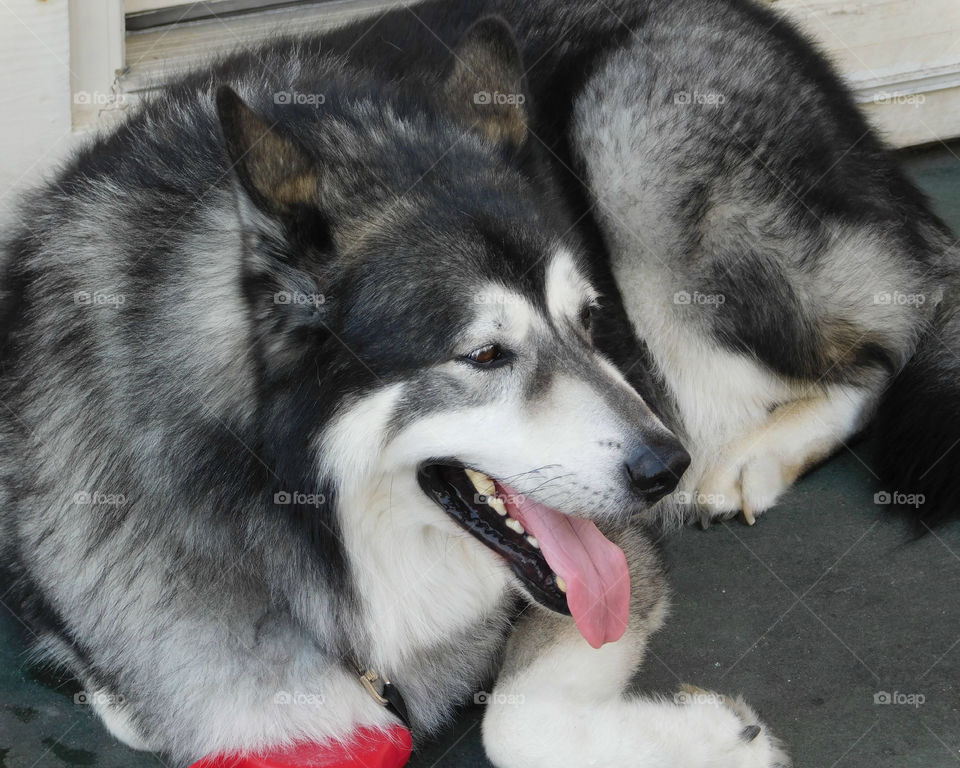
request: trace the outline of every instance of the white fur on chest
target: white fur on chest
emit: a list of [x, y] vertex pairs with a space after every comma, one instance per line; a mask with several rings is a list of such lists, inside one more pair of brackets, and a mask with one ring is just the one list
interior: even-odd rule
[[[405, 654], [443, 642], [474, 624], [494, 609], [501, 600], [509, 578], [507, 568], [496, 555], [480, 546], [476, 539], [443, 517], [440, 509], [421, 509], [431, 504], [413, 480], [394, 478], [392, 488], [381, 488], [366, 499], [350, 506], [363, 514], [344, 516], [343, 525], [344, 537], [356, 584], [363, 606], [363, 622], [374, 647], [375, 662], [387, 669], [400, 663]], [[424, 511], [437, 517], [437, 525], [423, 525]]]
[[392, 412], [402, 393], [402, 385], [393, 385], [362, 399], [346, 410], [326, 433], [321, 451], [324, 472], [332, 478], [338, 490], [337, 504], [344, 545], [356, 591], [360, 599], [362, 628], [371, 645], [363, 662], [387, 670], [398, 667], [407, 655], [448, 639], [497, 608], [511, 577], [505, 563], [461, 528], [421, 491], [414, 466], [406, 466], [385, 475], [380, 472], [380, 460]]

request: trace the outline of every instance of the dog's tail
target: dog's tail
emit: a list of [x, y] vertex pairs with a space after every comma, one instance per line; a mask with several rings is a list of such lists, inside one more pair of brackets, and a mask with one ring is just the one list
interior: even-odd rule
[[886, 487], [881, 494], [885, 503], [917, 508], [920, 524], [932, 526], [960, 516], [960, 313], [957, 306], [947, 306], [950, 302], [942, 301], [931, 326], [922, 338], [914, 356], [891, 384], [880, 405], [876, 425], [878, 447], [877, 468]]

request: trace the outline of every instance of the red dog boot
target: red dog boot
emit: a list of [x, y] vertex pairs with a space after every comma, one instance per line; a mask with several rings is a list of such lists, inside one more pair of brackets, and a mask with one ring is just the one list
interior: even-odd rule
[[401, 768], [407, 764], [412, 751], [412, 738], [409, 730], [399, 724], [388, 729], [363, 728], [355, 731], [349, 742], [316, 744], [304, 743], [286, 750], [259, 754], [228, 754], [205, 758], [194, 764], [190, 768]]

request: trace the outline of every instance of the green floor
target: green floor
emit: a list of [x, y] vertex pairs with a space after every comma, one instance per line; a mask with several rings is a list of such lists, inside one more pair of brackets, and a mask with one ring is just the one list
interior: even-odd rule
[[[875, 485], [868, 446], [860, 444], [848, 450], [803, 480], [777, 508], [752, 529], [735, 523], [679, 533], [665, 544], [676, 601], [672, 618], [653, 642], [640, 682], [644, 690], [672, 692], [682, 681], [746, 696], [787, 744], [798, 768], [946, 768], [960, 761], [960, 523], [914, 542], [900, 519], [887, 517], [874, 501]], [[38, 676], [19, 640], [15, 616], [0, 614], [0, 768], [40, 768], [66, 766], [137, 768], [162, 765], [157, 757], [127, 750], [115, 743], [95, 721], [87, 707], [74, 701], [76, 686], [69, 680]], [[960, 233], [960, 147], [940, 148], [903, 157], [913, 177], [934, 199], [938, 211]], [[438, 742], [415, 757], [411, 768], [478, 768], [486, 765], [479, 742], [479, 709], [468, 710]], [[913, 703], [875, 704], [881, 692], [912, 698]]]

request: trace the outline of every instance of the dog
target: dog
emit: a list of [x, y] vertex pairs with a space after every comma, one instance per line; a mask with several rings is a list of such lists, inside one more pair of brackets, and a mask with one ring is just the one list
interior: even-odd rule
[[[664, 621], [670, 597], [647, 526], [761, 513], [804, 471], [864, 428], [878, 406], [890, 481], [945, 503], [957, 482], [933, 461], [957, 431], [956, 365], [940, 347], [957, 348], [953, 240], [869, 131], [827, 63], [784, 21], [745, 0], [470, 1], [414, 5], [322, 35], [277, 40], [230, 56], [168, 86], [114, 131], [91, 142], [48, 184], [27, 197], [3, 251], [0, 553], [38, 650], [76, 675], [106, 727], [122, 742], [185, 762], [207, 755], [347, 739], [360, 726], [382, 730], [403, 717], [419, 741], [436, 732], [473, 693], [494, 681], [483, 724], [484, 749], [499, 768], [584, 765], [787, 766], [790, 760], [770, 729], [742, 699], [696, 694], [670, 701], [626, 693], [649, 637]], [[884, 300], [895, 291], [929, 301]]]

